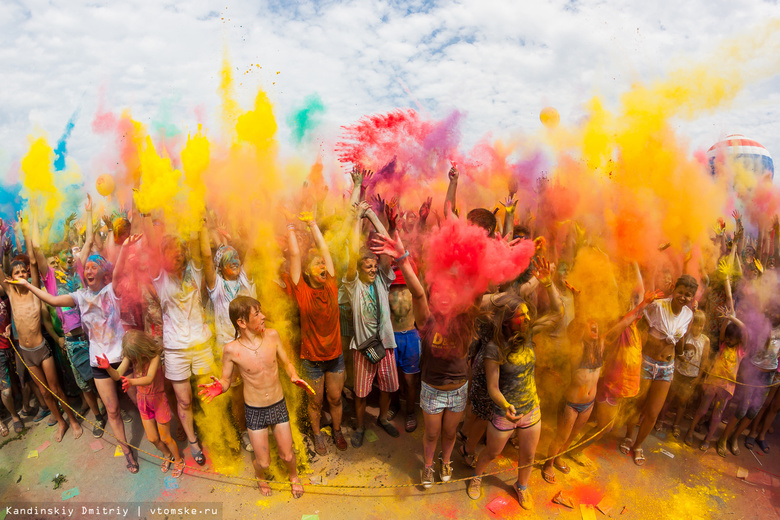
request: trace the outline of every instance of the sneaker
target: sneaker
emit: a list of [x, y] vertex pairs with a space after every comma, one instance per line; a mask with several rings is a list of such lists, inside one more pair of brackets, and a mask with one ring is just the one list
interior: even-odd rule
[[400, 433], [394, 425], [388, 421], [382, 423], [381, 419], [377, 419], [377, 424], [382, 428], [383, 428], [386, 433], [392, 437], [396, 438], [400, 436]]
[[120, 415], [124, 423], [132, 423], [133, 419], [124, 409], [120, 409]]
[[249, 438], [248, 433], [249, 432], [245, 431], [241, 434], [241, 442], [243, 447], [245, 451], [250, 452], [254, 452], [251, 442]]
[[431, 488], [435, 480], [434, 473], [434, 466], [424, 466], [422, 477], [422, 484], [425, 489]]
[[513, 486], [517, 494], [519, 503], [522, 508], [528, 510], [533, 510], [534, 507], [532, 498], [530, 492], [527, 488], [525, 489], [520, 489], [516, 482]]
[[481, 496], [481, 487], [482, 477], [477, 477], [475, 476], [470, 479], [467, 485], [467, 493], [469, 497], [473, 500], [478, 500]]
[[54, 416], [52, 415], [51, 414], [47, 422], [47, 426], [51, 427], [57, 424], [58, 422]]
[[448, 482], [452, 475], [452, 465], [451, 461], [446, 462], [446, 463], [442, 461], [442, 457], [440, 453], [439, 457], [440, 465], [440, 477], [442, 482]]
[[333, 441], [337, 448], [341, 451], [347, 450], [348, 446], [346, 441], [341, 430], [333, 430]]
[[359, 448], [362, 446], [365, 432], [365, 429], [356, 429], [353, 434], [351, 438], [351, 443], [354, 448]]
[[101, 438], [104, 433], [104, 429], [106, 425], [106, 417], [103, 415], [96, 417], [95, 424], [93, 427], [93, 438]]
[[327, 455], [328, 451], [324, 441], [322, 432], [317, 434], [313, 435], [313, 439], [314, 447], [315, 451], [318, 455], [323, 456]]

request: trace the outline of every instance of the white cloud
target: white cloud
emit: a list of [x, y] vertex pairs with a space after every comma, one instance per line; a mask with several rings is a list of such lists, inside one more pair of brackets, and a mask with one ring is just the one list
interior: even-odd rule
[[[301, 3], [293, 2], [193, 2], [166, 4], [150, 0], [96, 3], [27, 1], [5, 1], [0, 12], [0, 65], [4, 79], [0, 84], [0, 167], [5, 174], [25, 150], [28, 134], [41, 127], [54, 142], [77, 107], [82, 110], [68, 148], [71, 155], [91, 177], [102, 172], [89, 170], [110, 143], [93, 134], [89, 124], [97, 107], [101, 86], [105, 86], [107, 108], [117, 111], [129, 106], [135, 118], [148, 125], [159, 116], [161, 104], [168, 102], [172, 123], [182, 130], [195, 130], [195, 107], [203, 105], [211, 118], [207, 126], [217, 129], [219, 71], [225, 45], [229, 50], [242, 104], [249, 108], [258, 86], [270, 92], [281, 126], [288, 110], [310, 93], [319, 93], [327, 108], [323, 133], [332, 142], [341, 127], [366, 114], [419, 104], [435, 118], [455, 108], [468, 114], [462, 129], [467, 146], [489, 132], [497, 136], [539, 128], [538, 112], [545, 104], [558, 107], [565, 122], [578, 119], [583, 104], [596, 92], [612, 103], [635, 81], [656, 79], [681, 59], [707, 57], [724, 38], [734, 37], [776, 15], [776, 3], [750, 0], [737, 4], [720, 0], [713, 2], [520, 2], [469, 0], [457, 2], [395, 2], [365, 1]], [[694, 147], [705, 148], [724, 134], [739, 131], [760, 141], [780, 158], [780, 70], [770, 70], [767, 78], [748, 87], [728, 109], [677, 125]]]

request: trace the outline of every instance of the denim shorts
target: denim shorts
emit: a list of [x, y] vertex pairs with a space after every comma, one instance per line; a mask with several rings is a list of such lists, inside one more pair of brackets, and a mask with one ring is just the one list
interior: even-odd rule
[[420, 403], [422, 410], [430, 415], [436, 415], [446, 410], [456, 413], [464, 412], [466, 406], [468, 394], [468, 383], [464, 383], [461, 387], [453, 390], [445, 391], [434, 388], [422, 381], [421, 386]]
[[311, 361], [304, 359], [301, 360], [301, 374], [304, 379], [311, 381], [315, 381], [321, 379], [327, 373], [343, 373], [345, 369], [344, 355], [342, 354], [335, 359], [326, 361]]
[[662, 362], [653, 359], [643, 354], [641, 378], [646, 380], [657, 381], [672, 381], [674, 374], [674, 361]]

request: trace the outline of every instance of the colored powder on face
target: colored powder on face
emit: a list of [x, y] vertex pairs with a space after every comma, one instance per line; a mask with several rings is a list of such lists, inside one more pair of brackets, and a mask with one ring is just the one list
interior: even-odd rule
[[290, 129], [292, 136], [292, 140], [295, 145], [299, 146], [306, 140], [310, 139], [313, 132], [322, 123], [322, 117], [325, 112], [325, 107], [320, 97], [316, 93], [304, 98], [302, 106], [294, 109], [287, 117], [287, 124]]

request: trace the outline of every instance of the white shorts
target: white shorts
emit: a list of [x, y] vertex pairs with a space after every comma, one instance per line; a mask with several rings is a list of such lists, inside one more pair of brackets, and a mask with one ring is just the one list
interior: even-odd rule
[[215, 373], [216, 367], [212, 351], [213, 341], [205, 342], [207, 343], [184, 349], [171, 349], [165, 348], [165, 378], [171, 381], [182, 381], [187, 380], [193, 375], [201, 376]]

